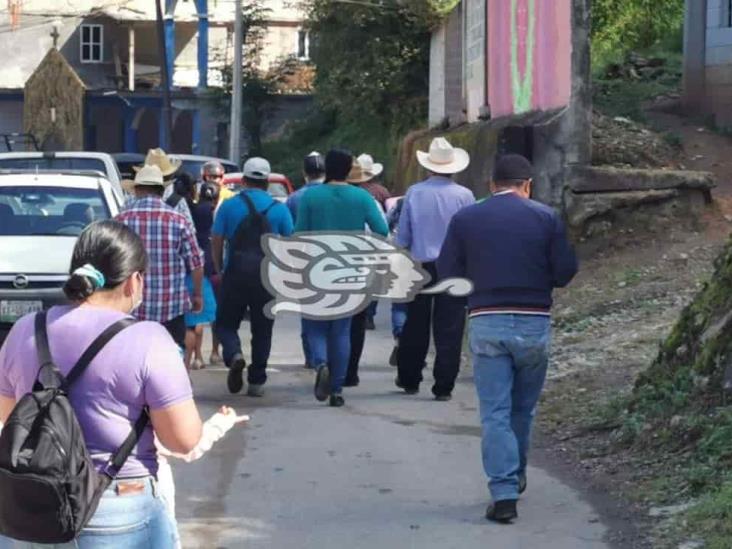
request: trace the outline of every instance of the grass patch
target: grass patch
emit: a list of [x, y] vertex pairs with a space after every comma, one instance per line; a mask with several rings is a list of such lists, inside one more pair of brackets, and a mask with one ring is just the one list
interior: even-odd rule
[[682, 56], [678, 53], [656, 49], [640, 53], [646, 58], [659, 57], [665, 59], [666, 63], [663, 73], [654, 78], [607, 78], [607, 68], [611, 63], [622, 64], [622, 62], [615, 59], [595, 71], [593, 82], [593, 99], [595, 108], [607, 116], [616, 117], [624, 117], [638, 122], [645, 123], [644, 104], [658, 96], [668, 94], [679, 93], [681, 84], [682, 72]]
[[285, 174], [298, 186], [302, 180], [302, 163], [305, 156], [315, 150], [324, 154], [330, 149], [336, 147], [344, 147], [351, 150], [356, 156], [365, 152], [372, 155], [376, 162], [384, 163], [387, 181], [393, 171], [399, 142], [397, 136], [392, 136], [390, 130], [382, 126], [375, 117], [365, 117], [357, 121], [342, 121], [334, 114], [322, 111], [314, 111], [306, 119], [292, 126], [287, 135], [281, 139], [267, 142], [263, 144], [264, 155], [278, 170]]
[[701, 502], [689, 511], [687, 518], [687, 531], [693, 533], [701, 532], [705, 543], [705, 549], [729, 549], [732, 538], [732, 481], [727, 480], [717, 489], [703, 498]]

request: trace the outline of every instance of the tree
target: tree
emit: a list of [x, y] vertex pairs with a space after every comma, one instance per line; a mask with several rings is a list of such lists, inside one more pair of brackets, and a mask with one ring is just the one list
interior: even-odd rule
[[423, 123], [426, 117], [429, 83], [429, 54], [430, 34], [438, 19], [437, 12], [427, 0], [408, 0], [377, 3], [360, 2], [335, 2], [331, 0], [309, 0], [306, 4], [308, 27], [315, 40], [311, 41], [311, 55], [317, 70], [315, 80], [315, 94], [320, 107], [335, 112], [340, 123], [351, 123], [368, 116], [381, 122], [385, 128], [397, 133], [404, 133]]
[[[276, 98], [282, 84], [290, 78], [300, 67], [300, 61], [292, 57], [280, 60], [266, 71], [261, 66], [261, 59], [268, 16], [271, 10], [264, 7], [260, 0], [243, 5], [243, 22], [244, 44], [242, 72], [242, 125], [248, 136], [249, 146], [249, 156], [262, 155], [263, 128], [267, 120], [273, 113], [276, 107]], [[216, 102], [228, 110], [230, 104], [233, 81], [233, 67], [229, 65], [224, 67], [222, 74], [224, 86], [222, 90], [214, 92]], [[223, 93], [225, 101], [221, 101]]]
[[592, 50], [593, 62], [598, 65], [614, 57], [623, 56], [629, 51], [636, 49], [646, 49], [671, 37], [678, 37], [683, 25], [684, 15], [684, 0], [592, 0]]

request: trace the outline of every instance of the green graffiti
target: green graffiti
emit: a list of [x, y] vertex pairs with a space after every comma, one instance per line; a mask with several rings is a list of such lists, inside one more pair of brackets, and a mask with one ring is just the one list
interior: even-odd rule
[[528, 112], [531, 108], [533, 84], [533, 61], [536, 17], [535, 10], [535, 0], [528, 0], [528, 28], [526, 34], [525, 70], [522, 77], [519, 65], [519, 54], [518, 9], [518, 0], [511, 0], [511, 69], [514, 112], [518, 114]]

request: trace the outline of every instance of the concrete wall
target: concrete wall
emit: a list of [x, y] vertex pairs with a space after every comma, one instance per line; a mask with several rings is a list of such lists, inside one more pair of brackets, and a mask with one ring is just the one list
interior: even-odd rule
[[[415, 150], [427, 150], [432, 137], [443, 134], [455, 145], [466, 149], [471, 155], [471, 167], [457, 177], [458, 181], [471, 189], [478, 196], [486, 196], [496, 154], [507, 152], [522, 152], [532, 157], [536, 173], [534, 189], [534, 198], [561, 209], [564, 207], [564, 196], [572, 168], [577, 165], [589, 164], [591, 156], [591, 111], [589, 28], [589, 0], [571, 0], [571, 44], [564, 53], [572, 52], [568, 62], [572, 70], [567, 81], [559, 87], [550, 87], [550, 92], [566, 87], [569, 91], [568, 105], [555, 108], [499, 117], [486, 122], [468, 124], [445, 132], [436, 131], [408, 136], [402, 144], [395, 176], [396, 189], [402, 191], [425, 175], [416, 162]], [[532, 100], [541, 101], [550, 96], [539, 90]], [[551, 6], [538, 1], [537, 5]]]
[[465, 34], [464, 39], [465, 95], [468, 122], [474, 122], [478, 120], [486, 103], [486, 28], [487, 24], [485, 0], [465, 0], [464, 20]]
[[444, 24], [431, 35], [430, 56], [429, 97], [429, 126], [433, 127], [441, 123], [446, 116], [445, 103], [445, 38], [446, 30]]
[[705, 99], [706, 31], [708, 17], [707, 10], [707, 0], [697, 0], [692, 2], [686, 2], [684, 26], [684, 61], [683, 68], [684, 74], [683, 78], [684, 102], [686, 107], [692, 109], [700, 109]]
[[448, 118], [452, 126], [466, 121], [464, 93], [463, 50], [463, 25], [462, 2], [450, 15], [446, 23], [445, 30], [445, 114]]

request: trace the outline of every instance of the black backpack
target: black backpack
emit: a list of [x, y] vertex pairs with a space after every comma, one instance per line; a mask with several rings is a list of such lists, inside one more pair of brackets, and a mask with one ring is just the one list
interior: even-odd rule
[[249, 282], [255, 282], [260, 280], [260, 269], [264, 254], [261, 245], [262, 236], [273, 231], [266, 215], [277, 202], [273, 200], [271, 204], [261, 212], [257, 211], [252, 200], [246, 193], [242, 191], [239, 195], [248, 208], [248, 213], [238, 227], [230, 243], [229, 252], [229, 258], [225, 274], [234, 276]]
[[47, 313], [38, 313], [35, 319], [36, 346], [41, 366], [32, 392], [21, 398], [11, 414], [0, 435], [0, 533], [14, 539], [34, 543], [54, 544], [70, 542], [78, 536], [96, 511], [100, 498], [122, 467], [134, 448], [148, 423], [147, 410], [137, 420], [131, 433], [105, 466], [102, 473], [97, 473], [84, 441], [82, 431], [68, 397], [68, 389], [84, 372], [93, 359], [114, 336], [137, 321], [128, 317], [111, 325], [84, 352], [77, 363], [65, 378], [54, 364], [50, 352], [46, 323]]

